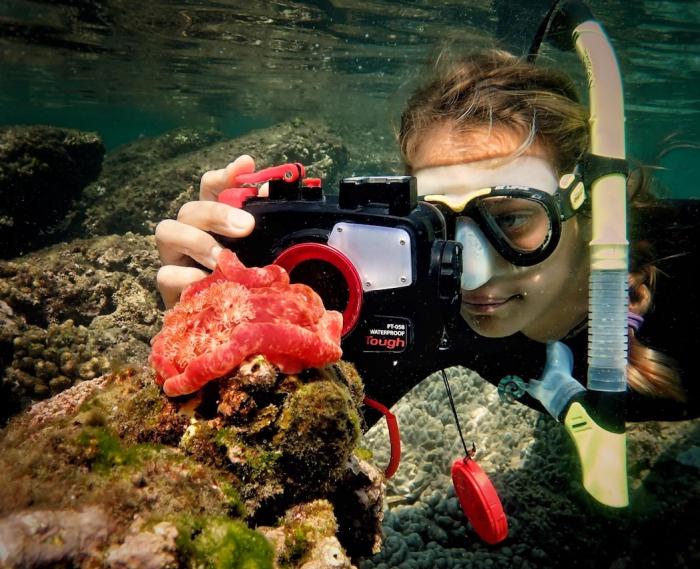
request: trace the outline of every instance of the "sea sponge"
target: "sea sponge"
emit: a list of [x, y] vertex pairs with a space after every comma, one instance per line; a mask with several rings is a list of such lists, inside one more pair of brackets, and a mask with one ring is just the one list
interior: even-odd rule
[[289, 275], [280, 266], [272, 265], [262, 268], [246, 268], [230, 250], [223, 250], [212, 275], [191, 285], [184, 290], [179, 303], [165, 314], [162, 330], [153, 338], [150, 362], [157, 374], [157, 380], [169, 397], [194, 393], [208, 382], [231, 373], [247, 356], [261, 354], [286, 374], [297, 373], [306, 368], [318, 367], [337, 361], [342, 354], [340, 342], [343, 315], [334, 311], [326, 311], [319, 296], [305, 284], [289, 284]]

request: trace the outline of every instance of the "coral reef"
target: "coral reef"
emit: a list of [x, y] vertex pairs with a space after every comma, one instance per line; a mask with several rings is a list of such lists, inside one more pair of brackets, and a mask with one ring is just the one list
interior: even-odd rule
[[89, 205], [82, 226], [75, 229], [82, 235], [102, 235], [129, 231], [139, 234], [151, 235], [159, 221], [165, 218], [175, 218], [183, 203], [198, 199], [199, 184], [202, 173], [208, 170], [221, 168], [244, 152], [256, 157], [258, 169], [291, 161], [300, 161], [306, 166], [309, 176], [321, 177], [328, 188], [335, 187], [339, 176], [347, 174], [348, 151], [343, 141], [330, 126], [324, 123], [304, 123], [295, 125], [290, 122], [252, 132], [232, 140], [223, 140], [221, 133], [189, 129], [179, 129], [156, 139], [144, 139], [119, 147], [107, 156], [101, 177], [85, 191], [85, 198]]
[[[562, 567], [630, 569], [660, 567], [684, 568], [697, 566], [700, 561], [696, 540], [700, 494], [698, 467], [687, 458], [700, 449], [700, 420], [672, 423], [628, 423], [628, 462], [630, 506], [620, 509], [605, 507], [594, 500], [582, 486], [579, 459], [564, 426], [546, 416], [519, 405], [507, 405], [500, 401], [495, 388], [468, 370], [453, 367], [448, 374], [466, 441], [476, 443], [476, 459], [495, 485], [509, 522], [509, 538], [492, 547], [480, 540], [464, 516], [451, 483], [450, 466], [463, 452], [440, 374], [435, 374], [418, 386], [393, 409], [402, 428], [403, 460], [397, 473], [387, 484], [386, 540], [380, 554], [360, 562], [360, 569], [456, 567], [463, 568], [501, 567], [524, 569]], [[372, 450], [379, 465], [389, 458], [389, 445], [385, 427], [380, 423], [367, 433], [361, 444]], [[664, 527], [664, 539], [659, 538], [659, 527]]]
[[52, 243], [63, 237], [72, 214], [74, 200], [79, 199], [84, 188], [99, 176], [106, 148], [99, 134], [46, 126], [0, 126], [0, 240], [3, 244], [0, 254], [0, 258], [7, 259]]
[[[80, 202], [75, 202], [65, 216], [70, 222], [70, 235], [105, 235], [58, 244], [0, 265], [0, 425], [26, 406], [107, 369], [146, 364], [150, 349], [148, 343], [158, 329], [162, 315], [154, 279], [159, 264], [152, 235], [156, 223], [165, 217], [174, 217], [184, 201], [197, 198], [198, 182], [204, 170], [220, 167], [244, 151], [256, 155], [262, 167], [297, 159], [304, 161], [311, 175], [324, 177], [325, 186], [332, 190], [341, 175], [377, 173], [369, 164], [391, 159], [380, 151], [383, 142], [349, 128], [339, 137], [336, 127], [297, 120], [230, 140], [218, 131], [189, 128], [177, 129], [157, 138], [143, 138], [108, 152], [99, 179], [85, 190]], [[66, 359], [68, 372], [63, 370], [55, 346], [46, 343], [50, 325], [62, 327], [58, 333], [52, 328], [51, 339], [60, 342], [61, 356]], [[28, 185], [40, 186], [39, 171], [24, 168]], [[46, 206], [45, 196], [36, 194], [22, 199], [32, 199], [31, 209]], [[70, 139], [92, 141], [91, 133], [78, 133]], [[7, 175], [12, 163], [0, 161], [0, 168]], [[42, 147], [41, 131], [37, 126], [37, 136], [30, 139]], [[356, 145], [349, 162], [346, 143]], [[15, 233], [5, 242], [21, 246]], [[59, 240], [64, 233], [49, 233], [52, 239]]]
[[[193, 396], [167, 400], [156, 386], [152, 371], [110, 374], [82, 383], [14, 417], [0, 433], [0, 472], [5, 484], [0, 503], [0, 562], [3, 567], [38, 567], [63, 564], [74, 567], [305, 567], [352, 567], [351, 556], [372, 555], [381, 541], [384, 485], [380, 472], [351, 454], [359, 441], [362, 386], [352, 366], [344, 363], [295, 375], [285, 375], [260, 355], [244, 363], [234, 375], [210, 384]], [[346, 541], [360, 525], [364, 525], [362, 539]], [[60, 548], [53, 545], [60, 534]]]
[[153, 239], [127, 234], [86, 240], [78, 240], [36, 252], [11, 262], [0, 262], [0, 426], [10, 416], [33, 401], [51, 396], [81, 381], [88, 380], [120, 366], [145, 366], [150, 351], [149, 342], [158, 329], [161, 319], [154, 279], [159, 264]]
[[[192, 396], [168, 400], [159, 391], [152, 372], [142, 371], [150, 352], [149, 342], [161, 325], [162, 307], [153, 282], [159, 264], [153, 238], [130, 233], [150, 234], [161, 217], [174, 216], [182, 202], [196, 197], [201, 172], [222, 166], [243, 151], [266, 156], [260, 167], [299, 158], [312, 168], [310, 175], [327, 175], [326, 188], [333, 187], [338, 176], [389, 171], [393, 156], [385, 154], [387, 144], [364, 130], [313, 125], [300, 120], [231, 140], [214, 131], [179, 129], [159, 138], [145, 138], [108, 153], [101, 176], [66, 213], [72, 229], [84, 235], [118, 234], [66, 242], [0, 264], [0, 425], [16, 414], [0, 432], [0, 567], [203, 567], [226, 566], [276, 567], [389, 569], [507, 567], [529, 569], [557, 567], [682, 568], [700, 565], [696, 536], [699, 506], [700, 422], [628, 424], [629, 508], [613, 511], [594, 502], [581, 486], [578, 457], [561, 425], [526, 408], [502, 404], [491, 386], [463, 368], [448, 370], [467, 441], [476, 442], [478, 460], [499, 492], [511, 529], [507, 540], [491, 547], [478, 538], [463, 515], [449, 477], [449, 466], [463, 453], [440, 376], [430, 377], [395, 407], [405, 449], [397, 475], [388, 482], [389, 499], [384, 500], [385, 480], [372, 464], [387, 465], [390, 447], [381, 422], [359, 441], [362, 383], [346, 364], [284, 376], [265, 358], [251, 358], [235, 373], [208, 384]], [[40, 176], [36, 161], [22, 172]], [[58, 240], [64, 225], [45, 234]], [[41, 193], [31, 207], [45, 206]]]
[[[376, 553], [381, 543], [384, 487], [381, 473], [352, 455], [361, 433], [362, 384], [353, 367], [340, 361], [328, 368], [312, 369], [340, 358], [341, 314], [325, 311], [319, 297], [304, 285], [292, 285], [282, 268], [246, 269], [231, 252], [224, 251], [213, 275], [187, 288], [179, 305], [166, 314], [163, 328], [152, 341], [157, 383], [175, 382], [170, 394], [196, 394], [169, 400], [158, 390], [151, 373], [128, 369], [119, 374], [92, 379], [108, 362], [95, 357], [83, 363], [75, 362], [76, 347], [89, 344], [88, 329], [69, 320], [44, 329], [30, 324], [22, 336], [7, 303], [2, 314], [12, 323], [17, 382], [42, 397], [41, 384], [29, 380], [78, 370], [82, 383], [16, 417], [0, 436], [0, 470], [10, 490], [0, 501], [0, 550], [4, 567], [39, 567], [51, 564], [91, 567], [306, 567], [353, 566], [349, 557]], [[68, 376], [48, 381], [58, 391], [70, 385]], [[263, 534], [250, 530], [247, 524], [267, 532], [277, 547], [276, 554]], [[29, 434], [31, 451], [20, 448]], [[177, 378], [189, 374], [189, 389]], [[7, 300], [18, 302], [9, 286]]]

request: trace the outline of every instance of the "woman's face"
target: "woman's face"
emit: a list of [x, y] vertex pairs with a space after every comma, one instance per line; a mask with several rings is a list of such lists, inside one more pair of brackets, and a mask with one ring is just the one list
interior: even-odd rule
[[[590, 224], [586, 218], [577, 216], [563, 223], [561, 239], [553, 253], [541, 263], [527, 267], [515, 267], [493, 251], [491, 277], [477, 288], [470, 290], [462, 290], [461, 314], [473, 330], [486, 337], [504, 337], [520, 332], [537, 341], [559, 340], [586, 317], [588, 306], [588, 292]], [[472, 176], [464, 176], [456, 185], [465, 196], [488, 185], [518, 184], [513, 178], [513, 163], [508, 161], [518, 149], [523, 139], [506, 131], [497, 131], [463, 134], [447, 126], [435, 128], [422, 137], [411, 162], [413, 172], [419, 179], [419, 193], [426, 194], [421, 189], [421, 171], [442, 166], [465, 164], [475, 169]], [[536, 147], [531, 147], [524, 155], [547, 160], [546, 154]], [[537, 187], [536, 183], [525, 179], [519, 184]], [[535, 180], [548, 177], [544, 168], [545, 174], [534, 174]], [[455, 168], [455, 172], [469, 172], [470, 168]], [[556, 179], [552, 168], [550, 180]]]

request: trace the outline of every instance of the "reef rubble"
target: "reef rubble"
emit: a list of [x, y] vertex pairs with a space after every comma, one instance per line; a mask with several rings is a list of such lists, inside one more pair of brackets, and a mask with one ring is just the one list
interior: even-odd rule
[[[79, 384], [13, 418], [0, 433], [0, 475], [4, 480], [0, 501], [0, 566], [7, 568], [60, 566], [73, 567], [184, 567], [301, 567], [308, 569], [355, 566], [352, 561], [378, 552], [382, 539], [384, 477], [376, 468], [352, 454], [360, 439], [362, 383], [351, 365], [342, 363], [286, 376], [260, 355], [247, 362], [223, 382], [213, 382], [193, 396], [170, 399], [161, 394], [151, 370], [107, 374]], [[232, 403], [246, 401], [246, 413]]]

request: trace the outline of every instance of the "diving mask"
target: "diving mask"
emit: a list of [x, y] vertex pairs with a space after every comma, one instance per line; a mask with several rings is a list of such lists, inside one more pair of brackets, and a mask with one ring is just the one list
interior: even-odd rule
[[498, 263], [498, 255], [514, 267], [525, 267], [540, 263], [552, 254], [560, 239], [562, 222], [574, 216], [585, 201], [585, 192], [579, 178], [572, 175], [564, 176], [559, 184], [548, 162], [540, 158], [523, 155], [499, 167], [492, 167], [494, 160], [421, 169], [416, 174], [419, 193], [427, 201], [444, 205], [456, 214], [455, 237], [463, 246], [463, 270], [461, 287], [466, 290], [476, 289], [503, 271], [504, 263]]

